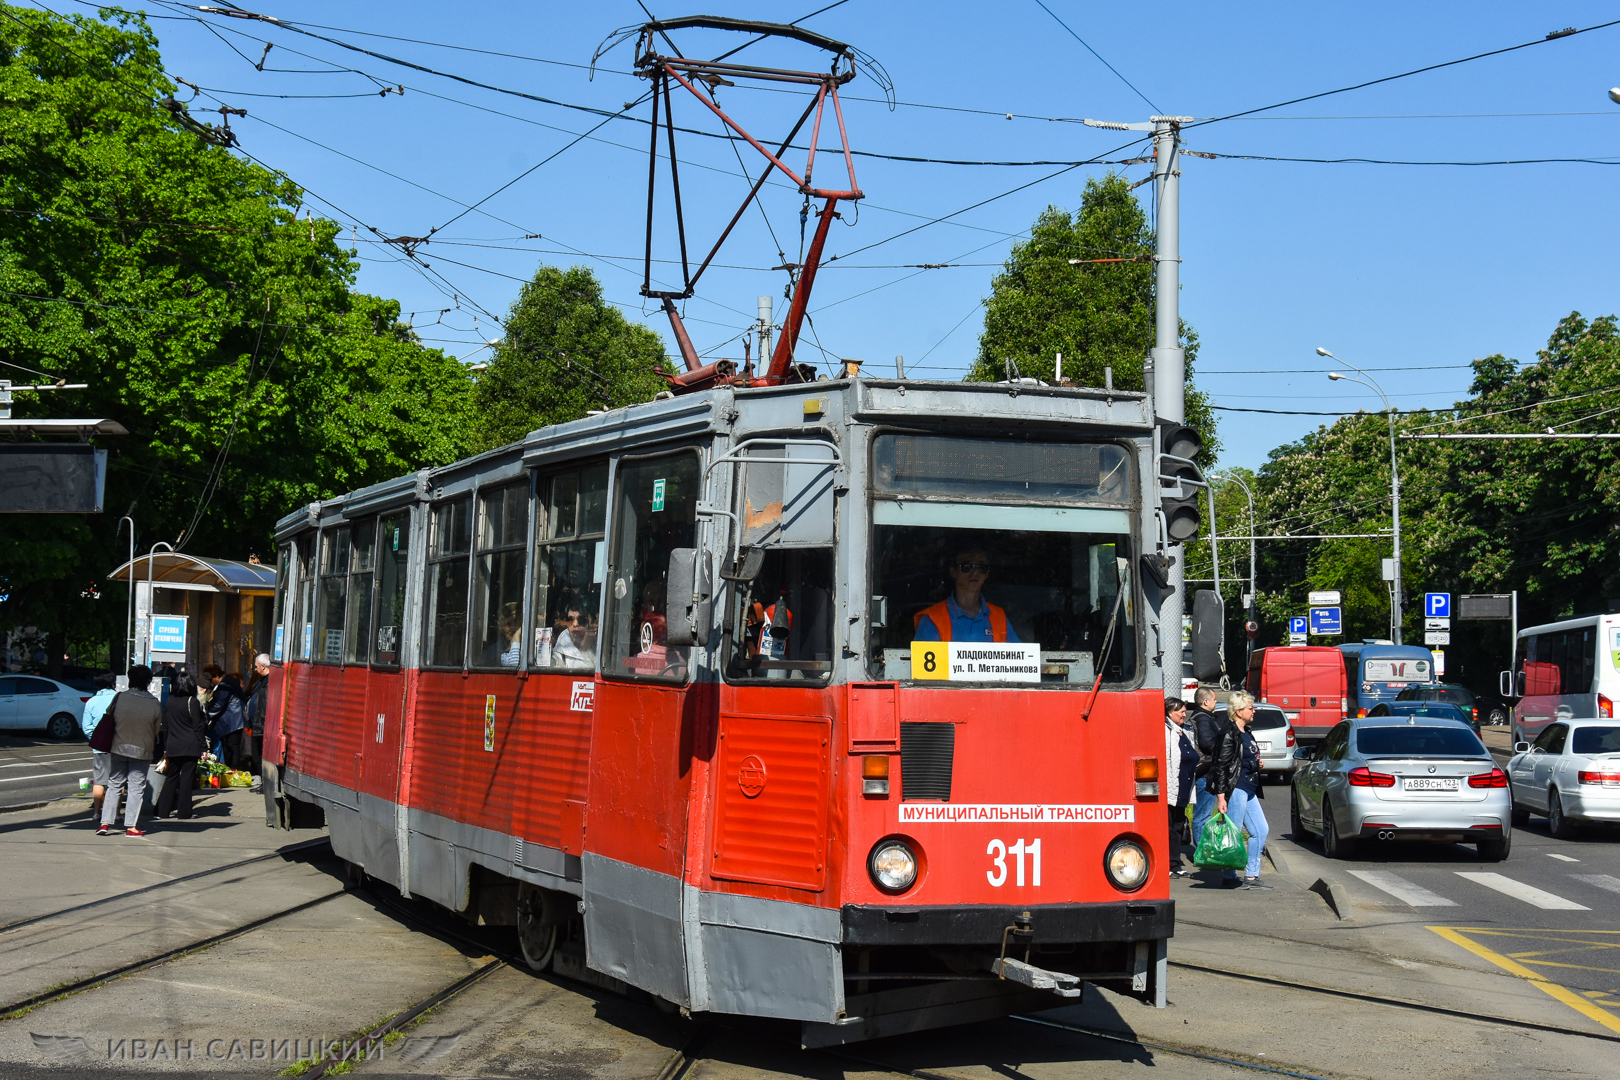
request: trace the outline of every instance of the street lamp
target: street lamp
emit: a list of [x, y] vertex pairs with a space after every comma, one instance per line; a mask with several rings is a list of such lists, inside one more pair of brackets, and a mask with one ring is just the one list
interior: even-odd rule
[[1326, 349], [1318, 346], [1317, 355], [1333, 359], [1366, 378], [1359, 379], [1337, 372], [1328, 372], [1329, 380], [1354, 382], [1373, 390], [1383, 400], [1389, 425], [1391, 472], [1394, 576], [1391, 593], [1391, 639], [1397, 645], [1402, 644], [1402, 610], [1403, 606], [1400, 510], [1400, 492], [1398, 474], [1394, 420], [1394, 409], [1387, 394], [1371, 375], [1336, 356]]
[[1620, 87], [1610, 88], [1608, 93], [1609, 98], [1615, 103], [1620, 104]]
[[[1256, 564], [1256, 527], [1254, 502], [1252, 492], [1247, 484], [1236, 473], [1223, 473], [1210, 476], [1211, 482], [1217, 479], [1238, 484], [1245, 492], [1248, 502], [1250, 523], [1249, 536], [1250, 558], [1249, 593], [1246, 622], [1254, 623], [1257, 599]], [[1254, 643], [1253, 634], [1248, 634], [1246, 661], [1252, 658]], [[1214, 512], [1212, 503], [1211, 516], [1212, 546], [1214, 541]], [[1213, 483], [1209, 489], [1213, 493]], [[1218, 578], [1218, 568], [1215, 572]]]

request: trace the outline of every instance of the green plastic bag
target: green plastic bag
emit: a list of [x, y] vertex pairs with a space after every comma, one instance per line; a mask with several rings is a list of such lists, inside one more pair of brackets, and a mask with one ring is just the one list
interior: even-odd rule
[[1193, 859], [1194, 864], [1203, 867], [1240, 870], [1246, 867], [1248, 860], [1247, 845], [1242, 830], [1223, 813], [1218, 813], [1206, 823], [1200, 838]]

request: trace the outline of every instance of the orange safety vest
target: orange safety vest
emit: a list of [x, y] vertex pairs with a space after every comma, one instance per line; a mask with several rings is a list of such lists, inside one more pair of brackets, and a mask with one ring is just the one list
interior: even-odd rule
[[[944, 600], [921, 611], [914, 616], [914, 633], [924, 615], [929, 618], [940, 635], [939, 640], [946, 642], [952, 641], [952, 621], [946, 601]], [[987, 608], [992, 632], [992, 641], [1006, 643], [1008, 626], [1006, 614], [1002, 608], [981, 599], [981, 603]]]

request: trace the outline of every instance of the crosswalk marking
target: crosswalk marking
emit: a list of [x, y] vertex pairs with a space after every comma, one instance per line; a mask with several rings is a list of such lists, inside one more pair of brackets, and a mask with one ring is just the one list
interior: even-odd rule
[[1500, 874], [1487, 872], [1459, 872], [1457, 875], [1545, 910], [1591, 910], [1585, 906], [1533, 887]]
[[1567, 862], [1579, 862], [1582, 860], [1559, 853], [1549, 852], [1548, 857]]
[[1582, 881], [1588, 884], [1611, 892], [1620, 893], [1620, 878], [1609, 875], [1598, 874], [1590, 875], [1569, 875], [1574, 879]]
[[1456, 907], [1456, 903], [1424, 888], [1391, 872], [1351, 870], [1351, 875], [1414, 907]]

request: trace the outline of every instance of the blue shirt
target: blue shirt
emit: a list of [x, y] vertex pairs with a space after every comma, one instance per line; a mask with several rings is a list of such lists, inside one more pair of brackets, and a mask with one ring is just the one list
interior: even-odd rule
[[[973, 617], [968, 616], [957, 603], [952, 593], [945, 601], [951, 620], [952, 641], [994, 641], [989, 614], [989, 604], [981, 598], [979, 613]], [[925, 615], [918, 621], [915, 631], [915, 641], [941, 641], [938, 629], [930, 616]], [[1006, 641], [1012, 643], [1022, 643], [1008, 619]]]
[[81, 723], [83, 732], [87, 738], [93, 734], [97, 726], [116, 695], [116, 691], [111, 689], [101, 689], [96, 692], [89, 701], [84, 704]]

